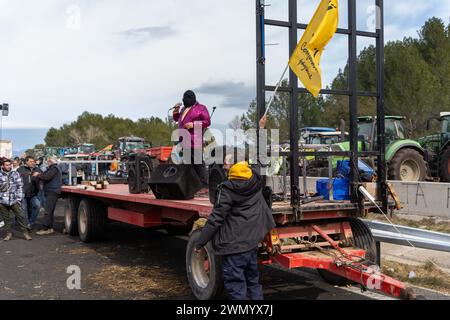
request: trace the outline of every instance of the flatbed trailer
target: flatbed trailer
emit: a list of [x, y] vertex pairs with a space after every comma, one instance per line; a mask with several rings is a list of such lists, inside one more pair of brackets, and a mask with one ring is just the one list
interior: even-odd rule
[[[374, 261], [376, 256], [376, 247], [370, 229], [360, 220], [356, 218], [357, 206], [347, 201], [335, 202], [321, 201], [303, 205], [300, 216], [294, 214], [290, 203], [274, 203], [272, 209], [277, 226], [260, 245], [260, 263], [264, 265], [277, 264], [287, 269], [304, 268], [317, 269], [320, 275], [328, 282], [334, 285], [360, 284], [363, 289], [377, 290], [387, 295], [403, 299], [414, 299], [412, 291], [404, 284], [380, 273]], [[72, 236], [79, 236], [83, 242], [91, 242], [102, 239], [108, 221], [116, 221], [144, 228], [164, 228], [171, 234], [190, 234], [186, 252], [186, 266], [189, 283], [196, 298], [204, 300], [219, 299], [224, 297], [221, 276], [221, 261], [210, 244], [200, 253], [195, 253], [195, 246], [203, 225], [212, 211], [213, 207], [208, 198], [196, 198], [188, 201], [166, 200], [159, 200], [150, 194], [130, 194], [126, 185], [111, 185], [105, 190], [88, 190], [78, 187], [63, 187], [63, 197], [66, 198], [65, 221], [66, 232]]]

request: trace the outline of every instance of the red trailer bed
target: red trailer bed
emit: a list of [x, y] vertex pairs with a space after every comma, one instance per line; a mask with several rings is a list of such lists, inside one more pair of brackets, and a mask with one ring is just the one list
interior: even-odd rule
[[[288, 202], [273, 203], [273, 213], [277, 226], [261, 245], [260, 259], [262, 264], [276, 263], [288, 269], [304, 267], [317, 269], [324, 279], [331, 284], [350, 284], [356, 282], [366, 288], [379, 290], [389, 295], [401, 298], [409, 298], [413, 296], [405, 285], [374, 270], [373, 267], [376, 254], [374, 242], [370, 229], [358, 218], [358, 206], [348, 201], [320, 201], [302, 206], [300, 214], [296, 216]], [[211, 247], [207, 248], [203, 256], [195, 253], [193, 249], [200, 230], [193, 230], [194, 222], [199, 221], [195, 226], [201, 228], [200, 218], [206, 218], [212, 213], [212, 205], [207, 197], [185, 201], [171, 200], [158, 200], [151, 194], [130, 194], [127, 185], [111, 185], [105, 190], [87, 190], [77, 187], [63, 187], [63, 197], [67, 198], [65, 214], [66, 231], [71, 235], [79, 235], [82, 241], [89, 242], [101, 239], [107, 222], [112, 220], [145, 228], [164, 228], [171, 234], [191, 234], [187, 250], [187, 266], [188, 278], [195, 296], [200, 299], [212, 299], [217, 297], [220, 283], [210, 282], [220, 278], [220, 257], [215, 256]]]

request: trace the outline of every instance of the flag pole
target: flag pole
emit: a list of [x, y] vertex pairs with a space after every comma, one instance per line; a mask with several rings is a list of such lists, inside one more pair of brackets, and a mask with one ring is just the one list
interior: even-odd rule
[[275, 97], [277, 95], [278, 91], [281, 86], [283, 80], [289, 68], [289, 62], [286, 66], [282, 75], [280, 78], [279, 82], [278, 82], [273, 94], [269, 101], [268, 105], [264, 114], [264, 117], [267, 116], [268, 112], [269, 112]]

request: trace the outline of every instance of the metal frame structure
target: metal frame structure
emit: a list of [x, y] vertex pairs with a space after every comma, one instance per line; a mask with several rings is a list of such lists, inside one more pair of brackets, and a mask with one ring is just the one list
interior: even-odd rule
[[[352, 203], [358, 203], [361, 212], [363, 209], [363, 199], [358, 190], [359, 185], [358, 158], [362, 156], [377, 156], [377, 169], [379, 197], [382, 201], [382, 206], [386, 213], [388, 206], [386, 161], [385, 160], [385, 125], [384, 94], [384, 0], [374, 0], [377, 7], [377, 21], [376, 32], [357, 31], [356, 0], [348, 0], [348, 29], [338, 29], [336, 33], [348, 35], [348, 49], [349, 79], [348, 90], [322, 90], [320, 94], [349, 96], [350, 130], [350, 152], [320, 152], [324, 156], [343, 156], [351, 158], [352, 168], [350, 176], [351, 193]], [[266, 92], [275, 92], [275, 87], [266, 84], [266, 54], [265, 49], [266, 43], [265, 26], [272, 26], [289, 28], [289, 52], [291, 56], [298, 43], [298, 29], [306, 29], [307, 25], [298, 22], [297, 11], [297, 0], [287, 0], [289, 4], [289, 21], [270, 20], [265, 18], [265, 0], [256, 0], [257, 64], [257, 114], [259, 119], [263, 116], [266, 110]], [[299, 183], [299, 156], [313, 156], [319, 154], [316, 152], [299, 152], [299, 132], [298, 121], [299, 113], [298, 98], [299, 94], [308, 94], [307, 90], [298, 86], [298, 79], [294, 72], [290, 70], [288, 87], [281, 87], [278, 91], [290, 94], [290, 131], [291, 205], [295, 208], [300, 204]], [[378, 150], [370, 152], [358, 152], [358, 134], [357, 130], [358, 102], [358, 97], [377, 97], [377, 110]], [[362, 92], [357, 89], [357, 37], [367, 37], [376, 39], [376, 69], [377, 87], [376, 92]]]

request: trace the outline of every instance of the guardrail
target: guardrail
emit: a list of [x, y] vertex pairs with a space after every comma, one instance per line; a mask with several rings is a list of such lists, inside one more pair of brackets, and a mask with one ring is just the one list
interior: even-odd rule
[[68, 164], [69, 166], [69, 170], [68, 168], [69, 174], [69, 185], [73, 185], [72, 166], [72, 165], [87, 164], [91, 164], [95, 165], [95, 174], [99, 176], [99, 164], [110, 164], [115, 163], [119, 164], [120, 162], [116, 160], [74, 160], [72, 161], [58, 161], [58, 164]]
[[390, 224], [376, 221], [363, 220], [366, 225], [370, 228], [377, 244], [377, 263], [381, 264], [381, 243], [387, 243], [411, 247], [411, 243], [417, 248], [446, 252], [450, 252], [450, 234], [443, 233], [396, 225], [394, 226]]

